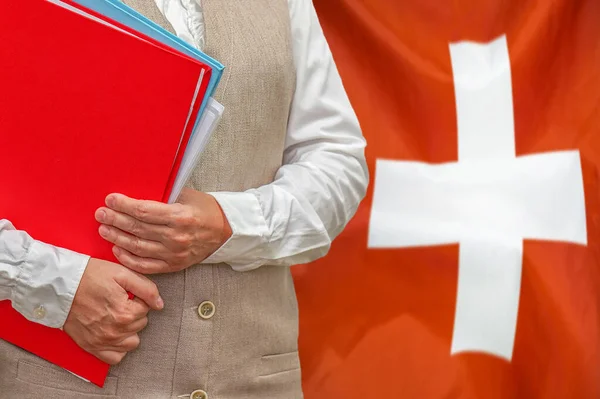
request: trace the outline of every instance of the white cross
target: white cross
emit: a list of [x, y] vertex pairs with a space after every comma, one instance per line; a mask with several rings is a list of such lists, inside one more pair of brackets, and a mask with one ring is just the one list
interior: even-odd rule
[[458, 128], [458, 162], [437, 165], [378, 159], [376, 163], [374, 194], [369, 227], [368, 247], [373, 248], [396, 248], [439, 245], [459, 243], [459, 270], [456, 307], [451, 353], [474, 351], [487, 353], [511, 360], [515, 338], [520, 290], [524, 239], [568, 242], [586, 245], [587, 239], [583, 179], [578, 151], [559, 151], [516, 157], [510, 61], [506, 39], [504, 35], [488, 44], [461, 42], [449, 45], [454, 78]]

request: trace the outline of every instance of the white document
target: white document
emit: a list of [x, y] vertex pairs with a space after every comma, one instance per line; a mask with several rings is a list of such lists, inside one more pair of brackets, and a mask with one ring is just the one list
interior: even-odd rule
[[179, 196], [196, 165], [208, 142], [219, 122], [224, 111], [224, 107], [213, 98], [210, 98], [200, 121], [193, 132], [185, 152], [169, 198], [169, 203], [174, 203]]

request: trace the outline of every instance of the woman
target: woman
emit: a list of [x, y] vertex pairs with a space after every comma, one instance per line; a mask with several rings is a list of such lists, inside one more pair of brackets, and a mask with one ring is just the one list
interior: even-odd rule
[[[113, 243], [115, 254], [122, 266], [44, 244], [13, 228], [9, 221], [0, 221], [0, 299], [11, 299], [15, 308], [30, 320], [64, 330], [82, 347], [113, 366], [104, 388], [97, 388], [0, 340], [0, 385], [2, 398], [35, 397], [73, 399], [89, 394], [119, 398], [216, 398], [302, 398], [297, 348], [298, 320], [296, 299], [289, 265], [309, 262], [325, 255], [332, 241], [352, 217], [366, 191], [368, 175], [364, 157], [364, 141], [319, 24], [311, 0], [202, 0], [202, 6], [192, 0], [125, 0], [127, 4], [222, 62], [227, 68], [215, 97], [226, 107], [224, 117], [178, 204], [167, 205], [111, 194], [96, 214], [102, 237]], [[124, 290], [132, 291], [138, 298], [128, 302]]]

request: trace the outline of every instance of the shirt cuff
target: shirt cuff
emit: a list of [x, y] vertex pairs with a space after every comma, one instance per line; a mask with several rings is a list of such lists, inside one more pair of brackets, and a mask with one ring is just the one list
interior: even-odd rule
[[213, 196], [221, 207], [232, 229], [232, 236], [215, 252], [201, 263], [206, 264], [225, 263], [231, 266], [235, 271], [248, 271], [262, 266], [266, 261], [260, 257], [259, 249], [268, 243], [268, 228], [258, 198], [250, 192], [218, 192], [209, 194]]
[[62, 328], [70, 311], [73, 300], [90, 257], [65, 249], [57, 247], [37, 241], [33, 241], [28, 251], [25, 261], [21, 264], [20, 271], [17, 277], [12, 300], [12, 307], [29, 320], [53, 328]]

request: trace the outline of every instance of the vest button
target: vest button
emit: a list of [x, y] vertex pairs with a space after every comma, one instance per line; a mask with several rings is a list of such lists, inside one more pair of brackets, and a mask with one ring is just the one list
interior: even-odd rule
[[208, 399], [208, 395], [205, 391], [201, 390], [197, 390], [193, 392], [192, 392], [190, 396], [190, 399]]
[[198, 313], [201, 318], [206, 320], [211, 318], [214, 316], [216, 309], [215, 304], [210, 301], [203, 301], [198, 307]]

